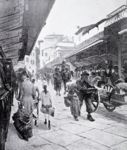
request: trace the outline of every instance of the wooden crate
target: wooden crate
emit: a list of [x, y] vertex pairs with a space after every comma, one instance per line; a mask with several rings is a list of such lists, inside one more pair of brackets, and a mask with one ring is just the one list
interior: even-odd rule
[[115, 95], [112, 95], [110, 100], [112, 104], [113, 103], [120, 105], [126, 105], [127, 103], [127, 96], [126, 95], [114, 94]]

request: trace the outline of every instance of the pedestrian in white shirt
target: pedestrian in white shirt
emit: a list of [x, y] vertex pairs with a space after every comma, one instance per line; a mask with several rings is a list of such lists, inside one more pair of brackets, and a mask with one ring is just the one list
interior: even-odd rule
[[41, 112], [44, 113], [45, 120], [44, 123], [45, 125], [48, 124], [48, 128], [51, 129], [51, 124], [50, 117], [51, 113], [50, 115], [50, 109], [52, 109], [52, 102], [50, 93], [47, 89], [47, 85], [45, 84], [43, 84], [43, 91], [41, 93], [40, 98], [42, 103], [41, 108]]

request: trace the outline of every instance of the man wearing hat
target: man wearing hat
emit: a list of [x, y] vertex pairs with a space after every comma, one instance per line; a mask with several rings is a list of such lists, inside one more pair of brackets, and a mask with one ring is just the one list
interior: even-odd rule
[[89, 74], [87, 71], [85, 71], [81, 74], [81, 78], [76, 82], [77, 86], [77, 90], [79, 91], [78, 94], [80, 102], [80, 109], [83, 104], [83, 101], [85, 101], [86, 106], [86, 110], [88, 114], [87, 117], [88, 120], [90, 121], [94, 121], [93, 116], [92, 118], [91, 114], [93, 110], [92, 111], [91, 98], [91, 94], [89, 93], [87, 93], [88, 88], [89, 88], [93, 87], [89, 84], [89, 82], [88, 78]]

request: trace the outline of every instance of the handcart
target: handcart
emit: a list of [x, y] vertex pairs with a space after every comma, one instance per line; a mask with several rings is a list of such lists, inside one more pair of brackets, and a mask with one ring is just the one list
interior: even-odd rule
[[104, 107], [109, 111], [111, 112], [115, 110], [117, 106], [118, 107], [123, 105], [127, 105], [127, 92], [123, 91], [122, 92], [120, 88], [119, 90], [116, 86], [109, 85], [111, 84], [107, 84], [101, 89], [102, 90], [98, 89], [99, 93], [98, 91], [99, 99], [99, 100], [102, 104], [103, 102]]

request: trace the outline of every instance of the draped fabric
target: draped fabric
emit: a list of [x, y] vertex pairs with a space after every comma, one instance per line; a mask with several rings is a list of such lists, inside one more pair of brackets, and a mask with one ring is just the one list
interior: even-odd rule
[[[9, 123], [11, 111], [11, 107], [13, 98], [12, 82], [11, 78], [12, 80], [12, 71], [13, 69], [11, 65], [11, 62], [9, 62], [6, 60], [4, 60], [4, 64], [2, 60], [0, 60], [0, 77], [1, 81], [0, 90], [0, 150], [5, 150], [5, 144], [7, 137]], [[6, 64], [10, 65], [7, 68]]]

